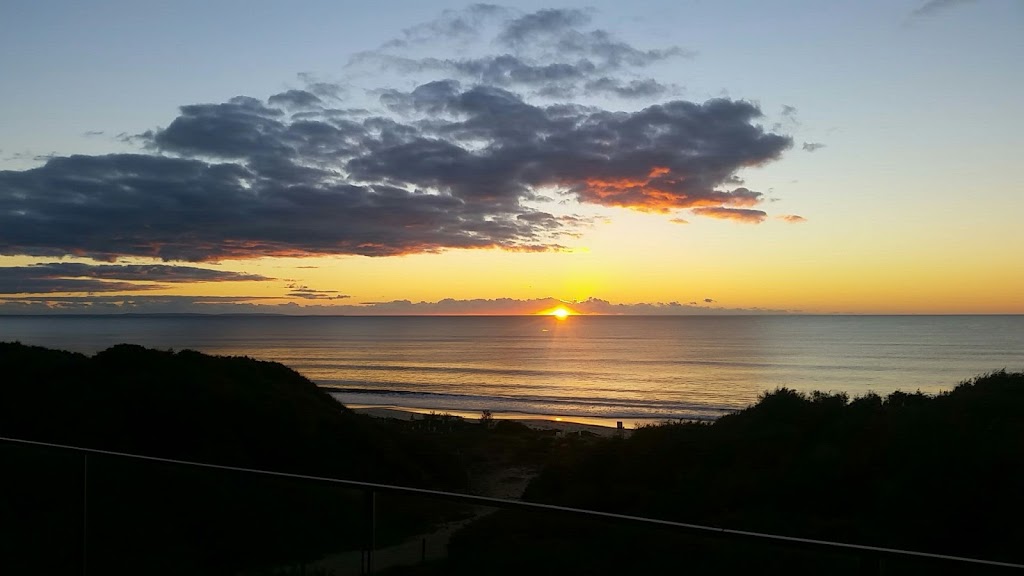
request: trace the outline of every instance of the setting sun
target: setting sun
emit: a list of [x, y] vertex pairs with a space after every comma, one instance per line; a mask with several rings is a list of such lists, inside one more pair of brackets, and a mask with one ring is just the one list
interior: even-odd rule
[[565, 319], [570, 316], [578, 315], [578, 312], [564, 305], [560, 305], [552, 308], [544, 309], [542, 311], [536, 312], [537, 315], [544, 316], [553, 316], [559, 319]]

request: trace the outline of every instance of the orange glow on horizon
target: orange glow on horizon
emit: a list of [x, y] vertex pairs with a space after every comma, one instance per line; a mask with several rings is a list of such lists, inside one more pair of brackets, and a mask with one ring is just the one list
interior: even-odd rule
[[565, 306], [560, 305], [554, 308], [548, 309], [538, 313], [538, 315], [552, 316], [560, 320], [563, 320], [570, 316], [577, 315], [579, 314], [577, 312]]

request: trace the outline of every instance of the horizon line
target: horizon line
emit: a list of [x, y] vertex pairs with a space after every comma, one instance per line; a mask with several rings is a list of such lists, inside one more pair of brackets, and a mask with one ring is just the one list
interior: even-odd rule
[[[558, 318], [551, 313], [501, 313], [489, 314], [485, 313], [403, 314], [300, 314], [265, 312], [241, 313], [226, 312], [222, 313], [210, 312], [62, 312], [8, 313], [0, 312], [0, 317], [167, 317], [175, 316], [188, 317], [277, 317], [312, 318], [474, 318], [525, 317]], [[725, 311], [716, 313], [662, 314], [625, 313], [619, 314], [585, 313], [573, 313], [565, 317], [604, 317], [608, 318], [623, 317], [643, 318], [728, 317], [793, 316], [855, 316], [859, 317], [874, 316], [897, 317], [952, 316], [1024, 316], [1024, 312], [827, 312], [732, 312]]]

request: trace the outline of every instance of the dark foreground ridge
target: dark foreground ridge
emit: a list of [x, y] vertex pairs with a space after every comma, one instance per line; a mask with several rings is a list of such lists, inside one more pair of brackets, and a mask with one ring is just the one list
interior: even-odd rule
[[[638, 429], [628, 438], [559, 438], [512, 423], [437, 417], [415, 422], [373, 419], [350, 412], [302, 376], [280, 364], [120, 345], [92, 357], [0, 342], [0, 435], [184, 460], [455, 491], [471, 490], [474, 479], [498, 468], [530, 467], [543, 470], [527, 489], [524, 500], [768, 533], [991, 559], [1020, 563], [1024, 504], [1024, 374], [998, 372], [979, 377], [937, 397], [903, 393], [857, 398], [817, 393], [807, 396], [783, 389], [764, 395], [756, 405], [712, 423], [677, 423]], [[327, 486], [119, 460], [89, 459], [90, 560], [100, 574], [276, 574], [362, 542], [361, 495]], [[862, 558], [636, 528], [507, 510], [472, 522], [453, 535], [448, 557], [393, 572], [414, 574], [481, 573], [636, 573], [684, 569], [716, 572], [860, 574], [865, 569]], [[4, 573], [81, 573], [82, 461], [67, 452], [0, 444], [3, 483], [0, 488], [0, 570]], [[397, 541], [468, 513], [448, 504], [417, 499], [381, 501], [379, 545]], [[976, 566], [898, 565], [885, 573], [978, 573]]]
[[[301, 375], [280, 364], [236, 357], [214, 357], [191, 351], [169, 352], [122, 344], [91, 356], [8, 343], [0, 343], [0, 436], [208, 463], [442, 489], [462, 489], [466, 481], [462, 466], [430, 437], [416, 436], [348, 410]], [[359, 542], [361, 494], [321, 486], [174, 467], [97, 458], [89, 462], [91, 556], [99, 574], [222, 574], [314, 558], [343, 542]], [[1, 444], [0, 574], [79, 573], [83, 466], [79, 456]], [[381, 534], [382, 542], [422, 529], [439, 518], [429, 506], [397, 506], [381, 510], [394, 534]]]

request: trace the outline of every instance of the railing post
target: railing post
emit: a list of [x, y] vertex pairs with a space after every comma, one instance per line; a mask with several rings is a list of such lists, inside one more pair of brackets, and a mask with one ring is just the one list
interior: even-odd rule
[[883, 555], [875, 553], [870, 553], [861, 556], [861, 573], [867, 576], [884, 576], [885, 570], [885, 558]]
[[373, 555], [375, 547], [375, 536], [376, 526], [375, 509], [376, 491], [372, 488], [364, 492], [364, 514], [366, 518], [366, 529], [367, 527], [365, 546], [365, 566], [366, 574], [372, 573], [374, 569], [373, 560]]
[[87, 576], [88, 572], [87, 566], [88, 536], [87, 528], [88, 526], [88, 453], [83, 452], [83, 467], [82, 522], [82, 556], [81, 560], [83, 576]]

